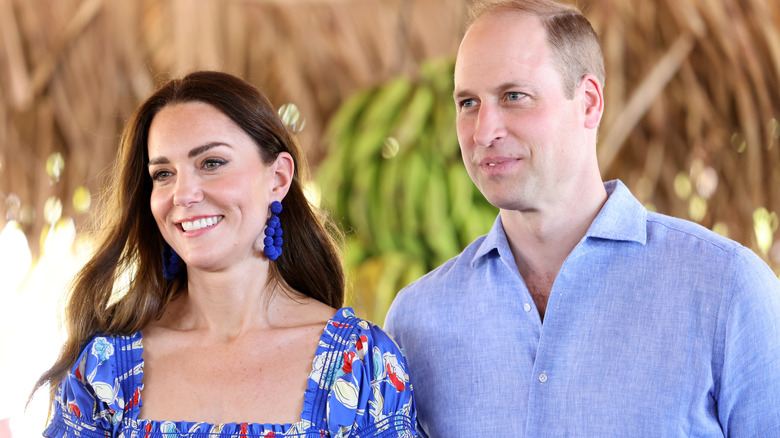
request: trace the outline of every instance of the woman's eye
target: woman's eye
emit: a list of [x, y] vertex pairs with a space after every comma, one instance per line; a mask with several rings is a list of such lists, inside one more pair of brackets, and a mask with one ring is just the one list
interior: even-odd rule
[[161, 181], [171, 176], [171, 173], [167, 171], [162, 170], [160, 171], [154, 172], [152, 175], [152, 180], [155, 181]]
[[218, 159], [208, 159], [203, 162], [203, 168], [211, 170], [211, 169], [215, 169], [227, 163], [227, 161]]

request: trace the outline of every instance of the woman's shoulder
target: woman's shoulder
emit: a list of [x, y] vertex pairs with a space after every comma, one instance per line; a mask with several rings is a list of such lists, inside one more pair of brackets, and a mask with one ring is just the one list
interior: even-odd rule
[[111, 357], [119, 351], [128, 351], [141, 348], [142, 335], [140, 331], [125, 335], [96, 334], [91, 337], [82, 350], [82, 355], [88, 353], [93, 355], [100, 360], [104, 360]]
[[82, 386], [95, 395], [97, 399], [109, 403], [116, 402], [121, 393], [129, 391], [135, 393], [135, 388], [140, 382], [143, 367], [142, 352], [142, 337], [140, 331], [129, 335], [95, 335], [83, 347], [79, 358], [64, 381], [72, 386]]
[[85, 343], [76, 362], [60, 383], [55, 398], [55, 411], [47, 432], [56, 435], [70, 427], [77, 427], [110, 429], [115, 425], [127, 414], [137, 412], [139, 405], [143, 364], [142, 357], [141, 334], [139, 332], [129, 335], [95, 335]]
[[142, 340], [141, 331], [128, 335], [94, 335], [83, 347], [78, 360], [74, 366], [73, 373], [80, 378], [93, 377], [106, 374], [124, 374], [132, 369], [142, 365]]
[[349, 347], [354, 347], [360, 350], [364, 349], [368, 346], [375, 347], [383, 351], [394, 353], [401, 353], [401, 349], [392, 336], [376, 324], [369, 320], [357, 316], [352, 308], [345, 307], [338, 310], [334, 316], [329, 322], [329, 326], [336, 330], [337, 334], [341, 340], [346, 334]]
[[[399, 431], [413, 429], [415, 413], [408, 370], [403, 353], [391, 336], [371, 321], [357, 317], [351, 308], [343, 308], [338, 310], [329, 323], [330, 337], [325, 343], [328, 348], [321, 348], [315, 362], [315, 369], [322, 369], [330, 384], [328, 397], [329, 427], [333, 434], [344, 433], [347, 429], [356, 428], [363, 434], [384, 429], [392, 423]], [[318, 364], [318, 359], [324, 363]]]
[[313, 382], [318, 382], [320, 387], [325, 388], [333, 384], [345, 375], [367, 380], [365, 384], [384, 378], [401, 392], [409, 383], [408, 367], [402, 350], [390, 335], [377, 325], [368, 320], [357, 317], [351, 308], [346, 307], [338, 310], [328, 323], [320, 340], [315, 357], [312, 378]]

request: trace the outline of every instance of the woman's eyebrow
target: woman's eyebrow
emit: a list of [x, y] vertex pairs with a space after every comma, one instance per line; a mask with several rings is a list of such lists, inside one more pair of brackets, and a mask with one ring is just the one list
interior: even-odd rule
[[[188, 152], [188, 158], [193, 158], [206, 152], [211, 149], [219, 146], [223, 146], [230, 147], [228, 144], [220, 142], [212, 142], [194, 148]], [[148, 166], [158, 165], [165, 164], [169, 164], [170, 162], [168, 158], [163, 156], [164, 157], [155, 157], [149, 161]]]
[[220, 146], [225, 146], [229, 147], [229, 145], [225, 143], [219, 142], [211, 142], [194, 148], [188, 152], [188, 158], [193, 158], [204, 153], [213, 148]]

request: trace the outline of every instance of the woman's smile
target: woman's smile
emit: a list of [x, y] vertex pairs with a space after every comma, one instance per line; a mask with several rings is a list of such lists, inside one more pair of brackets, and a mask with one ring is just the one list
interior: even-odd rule
[[191, 220], [192, 221], [183, 221], [179, 223], [180, 228], [185, 232], [193, 231], [205, 228], [214, 226], [225, 217], [221, 215], [217, 215], [219, 216], [214, 216]]

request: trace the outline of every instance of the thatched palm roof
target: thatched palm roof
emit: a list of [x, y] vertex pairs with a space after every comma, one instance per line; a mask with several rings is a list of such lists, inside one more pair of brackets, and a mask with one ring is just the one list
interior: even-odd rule
[[[27, 233], [36, 234], [44, 227], [44, 203], [51, 195], [63, 200], [63, 213], [84, 224], [87, 215], [77, 212], [69, 200], [78, 187], [85, 186], [94, 194], [102, 184], [101, 176], [113, 157], [121, 125], [133, 109], [162, 79], [194, 69], [220, 69], [241, 75], [262, 88], [276, 105], [294, 101], [307, 121], [300, 139], [314, 167], [328, 151], [323, 132], [328, 118], [351, 92], [401, 74], [414, 75], [421, 59], [454, 55], [462, 30], [466, 4], [460, 0], [150, 0], [128, 1], [86, 0], [0, 0], [0, 199], [0, 227], [7, 219], [23, 219]], [[607, 62], [607, 110], [602, 126], [600, 152], [605, 178], [621, 177], [641, 199], [670, 214], [693, 218], [710, 227], [725, 223], [730, 236], [763, 253], [753, 231], [753, 213], [761, 207], [780, 213], [780, 4], [773, 0], [661, 0], [653, 2], [626, 0], [579, 1], [601, 35]], [[66, 163], [59, 180], [46, 173], [46, 158], [59, 151]], [[710, 188], [716, 175], [716, 190], [685, 193], [685, 186]], [[699, 216], [702, 199], [707, 206]]]

